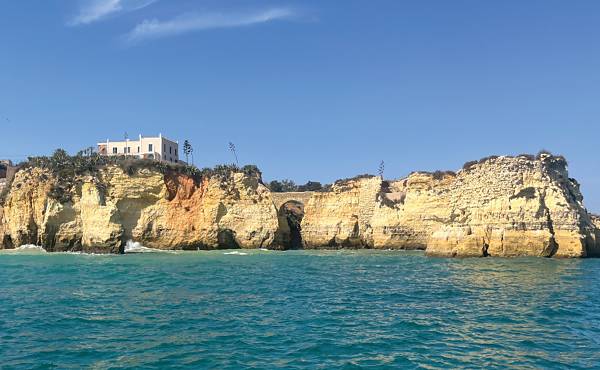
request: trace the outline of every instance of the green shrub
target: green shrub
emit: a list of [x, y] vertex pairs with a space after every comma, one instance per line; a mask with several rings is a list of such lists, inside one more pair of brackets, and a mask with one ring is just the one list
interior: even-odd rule
[[431, 172], [432, 177], [436, 180], [441, 180], [445, 177], [447, 176], [454, 177], [456, 176], [456, 173], [452, 171], [441, 171], [439, 170], [432, 173]]
[[542, 149], [537, 153], [536, 158], [540, 160], [542, 155], [546, 155], [553, 156], [553, 154], [549, 151], [545, 149]]
[[531, 161], [533, 161], [537, 158], [534, 155], [530, 154], [520, 154], [516, 157], [520, 157], [525, 158]]
[[328, 192], [332, 191], [333, 185], [331, 184], [325, 184], [321, 189], [321, 190], [318, 191], [320, 192]]
[[294, 181], [287, 179], [285, 179], [280, 181], [276, 180], [271, 181], [267, 186], [272, 192], [300, 192], [319, 191], [323, 191], [323, 185], [319, 182], [313, 181], [309, 181], [303, 185], [296, 185]]
[[419, 174], [432, 176], [434, 180], [440, 180], [447, 176], [455, 177], [458, 175], [453, 171], [448, 171], [450, 170], [444, 171], [438, 170], [433, 172], [427, 171], [414, 171], [409, 174], [409, 176], [411, 176], [415, 174]]
[[242, 167], [242, 172], [247, 175], [250, 176], [255, 176], [262, 177], [262, 173], [259, 168], [255, 165], [244, 165], [246, 166]]
[[480, 160], [477, 162], [481, 164], [491, 160], [499, 158], [500, 157], [496, 155], [492, 155], [480, 159]]
[[463, 164], [463, 170], [467, 171], [471, 169], [480, 162], [476, 161], [469, 161]]
[[550, 156], [550, 161], [552, 165], [562, 166], [566, 167], [568, 165], [568, 161], [566, 159], [563, 155], [556, 155], [549, 151], [544, 149], [541, 149], [537, 154], [536, 159], [540, 160], [542, 156], [542, 155], [546, 155]]
[[337, 180], [333, 183], [337, 186], [342, 186], [346, 185], [350, 182], [362, 179], [370, 179], [376, 177], [375, 175], [367, 174], [360, 174], [362, 175], [358, 175], [351, 178], [346, 178]]
[[[531, 161], [541, 160], [542, 155], [546, 155], [550, 156], [550, 160], [555, 164], [560, 165], [568, 165], [567, 161], [564, 156], [560, 155], [553, 155], [550, 151], [542, 149], [536, 154], [538, 155], [526, 154], [526, 153], [515, 156], [506, 156], [506, 158], [524, 158]], [[494, 155], [485, 157], [477, 161], [472, 161], [466, 162], [463, 166], [463, 170], [467, 171], [473, 168], [477, 164], [481, 164], [494, 159], [499, 158], [499, 156]]]
[[320, 191], [323, 187], [321, 183], [320, 182], [308, 181], [306, 184], [298, 186], [298, 187], [297, 191], [301, 192], [314, 191]]
[[256, 165], [247, 165], [241, 169], [234, 165], [219, 165], [211, 169], [207, 168], [200, 170], [192, 165], [167, 163], [149, 159], [140, 159], [129, 156], [102, 156], [96, 153], [86, 156], [80, 154], [71, 157], [62, 149], [57, 149], [51, 157], [42, 156], [29, 158], [26, 162], [22, 164], [22, 168], [31, 168], [36, 167], [49, 170], [59, 180], [51, 191], [50, 196], [63, 202], [70, 201], [71, 190], [81, 176], [87, 175], [96, 176], [101, 169], [114, 164], [131, 176], [143, 169], [157, 171], [163, 174], [170, 174], [175, 173], [182, 174], [192, 177], [198, 184], [204, 178], [216, 176], [223, 180], [229, 179], [234, 172], [243, 172], [248, 175], [257, 175], [260, 179], [261, 173]]
[[268, 184], [268, 188], [273, 192], [294, 192], [298, 191], [298, 187], [293, 180], [285, 179], [280, 181], [274, 180], [272, 181]]

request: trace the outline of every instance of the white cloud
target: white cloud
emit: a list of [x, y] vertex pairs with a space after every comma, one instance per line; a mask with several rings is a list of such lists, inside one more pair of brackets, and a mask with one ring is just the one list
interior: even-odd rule
[[284, 8], [274, 8], [252, 13], [232, 13], [228, 14], [222, 13], [190, 14], [185, 14], [170, 20], [164, 21], [159, 21], [155, 19], [150, 20], [146, 20], [139, 24], [130, 32], [124, 36], [124, 41], [129, 44], [149, 39], [153, 39], [177, 35], [189, 32], [217, 28], [226, 28], [248, 26], [280, 19], [288, 18], [294, 16], [294, 11]]
[[128, 12], [137, 10], [146, 7], [159, 0], [85, 0], [79, 12], [68, 24], [73, 26], [89, 24], [100, 20], [112, 15], [123, 12]]

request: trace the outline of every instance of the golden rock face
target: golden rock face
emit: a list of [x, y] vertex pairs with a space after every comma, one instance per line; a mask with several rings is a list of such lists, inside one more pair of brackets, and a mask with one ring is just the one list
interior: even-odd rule
[[[270, 248], [289, 249], [290, 231], [283, 208], [290, 201], [298, 202], [299, 237], [293, 239], [305, 248], [345, 248], [424, 249], [429, 256], [460, 257], [501, 256], [586, 257], [600, 255], [598, 226], [600, 218], [587, 214], [577, 182], [569, 178], [564, 161], [552, 156], [543, 156], [538, 159], [523, 157], [500, 157], [484, 160], [456, 173], [414, 173], [401, 180], [383, 181], [378, 177], [365, 177], [337, 182], [329, 192], [271, 194], [257, 176], [234, 172], [227, 176], [205, 178], [199, 182], [183, 174], [141, 169], [129, 175], [115, 165], [104, 168], [93, 176], [79, 177], [64, 190], [65, 182], [41, 168], [28, 168], [18, 172], [4, 206], [0, 208], [0, 247], [11, 248], [26, 244], [41, 245], [49, 251], [81, 251], [101, 253], [119, 253], [129, 241], [138, 242], [147, 247], [161, 249]], [[62, 184], [66, 197], [57, 195], [56, 184]]]
[[427, 254], [433, 256], [514, 256], [583, 257], [598, 254], [596, 228], [583, 205], [579, 185], [568, 177], [565, 164], [556, 158], [548, 156], [535, 160], [524, 157], [501, 157], [489, 159], [456, 174], [448, 173], [431, 174], [415, 173], [400, 181], [384, 182], [378, 177], [356, 179], [335, 186], [331, 192], [316, 194], [308, 201], [302, 223], [302, 236], [306, 247], [357, 247], [391, 249], [425, 249]]
[[196, 184], [192, 178], [176, 173], [164, 175], [156, 171], [142, 169], [132, 175], [125, 174], [119, 167], [108, 167], [95, 176], [78, 179], [75, 186], [70, 190], [70, 201], [60, 202], [49, 195], [57, 180], [50, 172], [37, 168], [22, 170], [17, 175], [6, 203], [0, 214], [0, 240], [5, 248], [29, 244], [43, 245], [48, 251], [82, 251], [104, 253], [115, 253], [120, 251], [128, 241], [135, 241], [152, 248], [165, 249], [257, 248], [268, 246], [273, 239], [277, 226], [277, 216], [268, 189], [261, 184], [258, 178], [240, 173], [233, 173], [226, 181], [216, 178], [206, 179]]

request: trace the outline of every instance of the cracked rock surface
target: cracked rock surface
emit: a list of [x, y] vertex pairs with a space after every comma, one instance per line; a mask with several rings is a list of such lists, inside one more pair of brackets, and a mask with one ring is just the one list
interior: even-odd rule
[[[49, 251], [82, 251], [100, 253], [118, 253], [129, 240], [157, 249], [269, 248], [329, 248], [423, 249], [430, 256], [459, 257], [537, 256], [546, 257], [590, 257], [599, 255], [598, 217], [588, 214], [577, 181], [568, 177], [567, 164], [563, 158], [543, 154], [539, 156], [493, 157], [471, 163], [459, 172], [414, 173], [403, 179], [386, 181], [374, 176], [363, 176], [337, 182], [328, 192], [272, 194], [262, 183], [259, 175], [232, 173], [226, 177], [197, 180], [180, 173], [163, 173], [147, 168], [130, 174], [115, 166], [104, 168], [95, 175], [77, 178], [74, 182], [64, 181], [43, 168], [26, 168], [17, 173], [0, 213], [0, 248], [13, 248], [26, 244], [41, 245]], [[284, 214], [277, 215], [282, 203], [296, 201], [305, 214], [297, 219], [293, 246], [276, 238], [288, 223]]]
[[598, 255], [597, 229], [584, 206], [578, 183], [568, 177], [566, 162], [562, 157], [543, 155], [537, 158], [525, 157], [491, 157], [456, 173], [414, 173], [403, 179], [395, 181], [382, 181], [379, 177], [361, 178], [336, 184], [331, 192], [315, 194], [305, 206], [305, 214], [302, 224], [302, 236], [305, 246], [310, 248], [333, 247], [355, 247], [389, 249], [425, 249], [429, 256], [469, 257], [500, 256], [586, 257]]
[[165, 249], [261, 248], [271, 244], [277, 227], [277, 216], [269, 191], [261, 182], [259, 176], [233, 172], [226, 179], [213, 177], [205, 178], [198, 182], [190, 177], [179, 173], [164, 174], [154, 170], [142, 169], [133, 174], [126, 173], [117, 166], [108, 166], [96, 175], [78, 178], [71, 187], [63, 190], [62, 199], [57, 199], [54, 189], [62, 181], [49, 171], [41, 168], [28, 168], [18, 172], [4, 206], [0, 208], [0, 248], [14, 248], [28, 243], [42, 246], [49, 251], [81, 251], [99, 253], [119, 253], [129, 241], [138, 242], [149, 248]]

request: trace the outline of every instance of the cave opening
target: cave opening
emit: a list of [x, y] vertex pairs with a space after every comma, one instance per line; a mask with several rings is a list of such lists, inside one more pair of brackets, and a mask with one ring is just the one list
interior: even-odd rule
[[223, 229], [218, 232], [217, 238], [218, 242], [218, 249], [240, 249], [240, 245], [237, 242], [235, 236], [235, 231], [228, 229]]
[[286, 249], [303, 249], [303, 244], [301, 230], [301, 223], [304, 216], [304, 204], [295, 200], [290, 200], [282, 205], [279, 211], [279, 218], [285, 220], [288, 230], [286, 237], [284, 237], [284, 245]]

